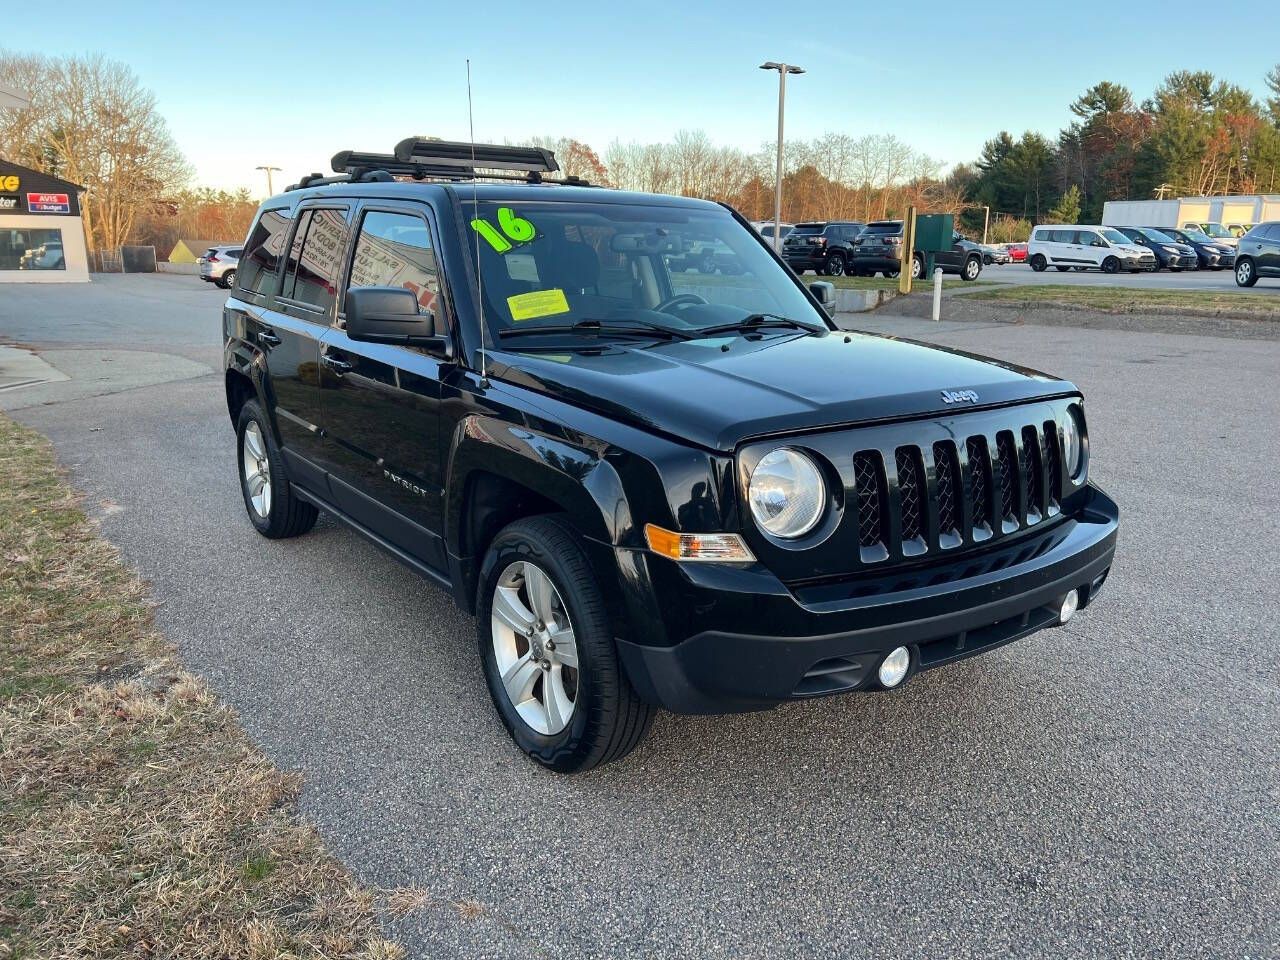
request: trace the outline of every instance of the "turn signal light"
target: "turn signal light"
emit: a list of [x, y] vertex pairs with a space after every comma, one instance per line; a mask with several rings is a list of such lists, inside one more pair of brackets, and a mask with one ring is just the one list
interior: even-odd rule
[[700, 534], [678, 533], [648, 523], [645, 527], [645, 535], [649, 548], [658, 554], [682, 561], [708, 561], [738, 563], [754, 562], [755, 557], [739, 535], [723, 533]]

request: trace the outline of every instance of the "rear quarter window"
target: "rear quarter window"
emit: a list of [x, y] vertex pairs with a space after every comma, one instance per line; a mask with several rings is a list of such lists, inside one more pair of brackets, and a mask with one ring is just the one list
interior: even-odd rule
[[247, 293], [273, 293], [278, 269], [284, 254], [291, 218], [290, 209], [286, 207], [265, 209], [251, 229], [237, 272], [237, 286]]

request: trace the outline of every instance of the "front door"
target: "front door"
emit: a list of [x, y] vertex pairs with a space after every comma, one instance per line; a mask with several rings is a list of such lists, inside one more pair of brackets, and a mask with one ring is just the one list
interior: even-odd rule
[[[325, 462], [334, 503], [356, 521], [400, 549], [442, 571], [446, 566], [443, 538], [443, 489], [439, 431], [442, 359], [414, 347], [350, 341], [340, 323], [321, 342], [321, 405], [326, 434]], [[437, 329], [449, 328], [441, 303], [431, 224], [425, 206], [367, 206], [361, 210], [347, 286], [402, 286], [417, 293], [420, 310], [435, 312]]]
[[234, 311], [242, 315], [243, 337], [257, 348], [264, 370], [264, 394], [270, 409], [264, 412], [274, 421], [289, 473], [295, 481], [314, 487], [321, 476], [312, 465], [319, 445], [317, 370], [320, 338], [327, 328], [327, 318], [293, 308], [280, 297], [281, 267], [290, 260], [285, 252], [300, 245], [306, 222], [295, 231], [298, 220], [287, 207], [265, 210], [254, 227], [239, 266], [233, 298]]

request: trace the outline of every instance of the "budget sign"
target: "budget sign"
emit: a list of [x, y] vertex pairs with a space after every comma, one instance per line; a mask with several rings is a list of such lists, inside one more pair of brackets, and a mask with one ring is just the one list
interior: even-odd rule
[[27, 193], [27, 205], [29, 213], [51, 213], [70, 214], [70, 209], [69, 195], [64, 193]]

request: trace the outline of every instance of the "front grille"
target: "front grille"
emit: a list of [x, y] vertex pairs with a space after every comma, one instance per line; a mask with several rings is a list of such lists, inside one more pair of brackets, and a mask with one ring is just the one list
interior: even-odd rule
[[975, 530], [983, 527], [989, 534], [992, 519], [990, 498], [991, 478], [991, 466], [985, 437], [975, 436], [968, 439], [966, 446], [970, 469], [970, 496], [972, 523]]
[[854, 475], [858, 509], [860, 546], [864, 548], [869, 548], [886, 542], [888, 538], [885, 526], [887, 514], [884, 508], [884, 487], [878, 453], [864, 452], [854, 456]]
[[1060, 442], [1056, 421], [1043, 420], [1006, 429], [978, 428], [985, 432], [968, 436], [958, 431], [953, 439], [859, 451], [852, 457], [859, 540], [864, 563], [893, 559], [909, 559], [933, 551], [948, 550], [1006, 536], [1059, 514], [1063, 485]]
[[1001, 516], [1005, 524], [1014, 523], [1017, 515], [1016, 486], [1019, 477], [1015, 474], [1016, 455], [1012, 432], [1002, 430], [997, 436], [997, 445], [1000, 479]]
[[959, 536], [962, 516], [961, 496], [962, 492], [958, 479], [959, 472], [954, 443], [938, 442], [933, 445], [933, 451], [937, 488], [938, 514], [938, 523], [940, 534]]
[[915, 448], [901, 447], [896, 452], [897, 473], [900, 498], [901, 537], [904, 543], [921, 539], [923, 526], [921, 480], [915, 459]]

